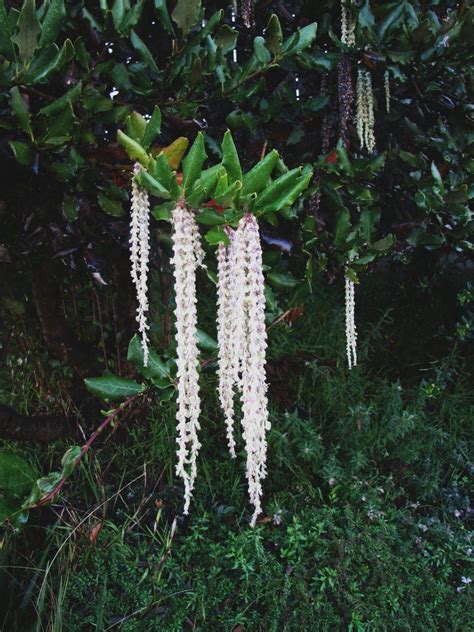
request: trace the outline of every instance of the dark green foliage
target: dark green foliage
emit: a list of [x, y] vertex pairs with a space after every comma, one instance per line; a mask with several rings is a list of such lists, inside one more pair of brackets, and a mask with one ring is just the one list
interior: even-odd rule
[[[39, 550], [44, 547], [48, 559], [62, 547], [44, 581], [54, 597], [53, 615], [41, 605], [41, 621], [61, 621], [68, 632], [120, 625], [125, 630], [179, 630], [193, 623], [196, 630], [242, 628], [253, 630], [388, 630], [447, 629], [461, 631], [469, 627], [472, 587], [462, 579], [472, 577], [472, 463], [471, 426], [474, 407], [468, 362], [455, 348], [447, 358], [426, 364], [424, 346], [438, 324], [421, 319], [419, 347], [411, 347], [411, 361], [423, 363], [419, 375], [383, 371], [388, 338], [411, 322], [411, 315], [400, 309], [407, 283], [396, 297], [379, 277], [359, 291], [359, 320], [364, 349], [361, 366], [349, 373], [344, 369], [340, 292], [314, 287], [318, 300], [290, 328], [283, 324], [270, 329], [271, 429], [268, 478], [265, 483], [264, 513], [255, 530], [249, 530], [243, 450], [233, 462], [226, 453], [225, 434], [216, 400], [214, 371], [203, 370], [203, 411], [199, 476], [191, 515], [185, 521], [180, 515], [183, 491], [174, 484], [175, 404], [155, 402], [142, 419], [128, 420], [126, 431], [99, 445], [67, 485], [61, 502], [76, 509], [58, 525], [39, 512], [33, 513], [23, 535], [16, 539], [17, 555], [36, 560], [28, 565], [44, 567]], [[203, 326], [211, 335], [212, 300], [203, 301]], [[21, 611], [13, 609], [11, 616], [18, 623], [32, 617], [30, 603]], [[22, 586], [31, 580], [30, 571], [13, 572]], [[134, 341], [129, 352], [140, 367], [140, 349]], [[426, 318], [432, 307], [424, 300], [417, 307]], [[42, 584], [40, 580], [31, 597], [36, 604]], [[109, 499], [103, 515], [102, 495]]]

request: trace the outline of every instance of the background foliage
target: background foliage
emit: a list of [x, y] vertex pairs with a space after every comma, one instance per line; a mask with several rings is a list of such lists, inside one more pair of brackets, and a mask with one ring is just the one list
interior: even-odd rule
[[[227, 2], [140, 0], [0, 2], [0, 167], [4, 178], [0, 195], [0, 294], [2, 354], [0, 428], [13, 405], [40, 437], [35, 413], [55, 415], [45, 449], [10, 440], [2, 454], [2, 512], [48, 493], [60, 480], [72, 475], [58, 502], [33, 512], [20, 536], [9, 526], [2, 537], [5, 629], [103, 629], [366, 630], [467, 629], [469, 625], [472, 457], [470, 439], [473, 316], [472, 261], [473, 132], [472, 53], [474, 10], [468, 3], [446, 1], [346, 2], [357, 28], [354, 48], [340, 44], [340, 2], [256, 2], [254, 27], [246, 28], [239, 13], [234, 23]], [[272, 405], [270, 476], [266, 489], [266, 513], [254, 534], [247, 529], [244, 475], [228, 458], [214, 394], [213, 245], [208, 244], [208, 273], [199, 277], [206, 418], [196, 504], [191, 521], [172, 523], [180, 509], [181, 493], [173, 481], [174, 403], [165, 396], [147, 396], [71, 475], [78, 448], [62, 454], [97, 426], [101, 407], [84, 389], [83, 378], [105, 372], [136, 380], [136, 369], [127, 350], [134, 331], [134, 298], [128, 271], [128, 206], [131, 160], [117, 139], [118, 129], [133, 137], [144, 120], [153, 122], [157, 105], [163, 115], [159, 135], [144, 143], [155, 157], [164, 148], [177, 171], [185, 151], [201, 131], [210, 165], [220, 161], [223, 132], [231, 129], [245, 171], [275, 148], [279, 153], [275, 177], [299, 165], [313, 180], [295, 204], [260, 219], [265, 249]], [[157, 196], [152, 234], [152, 339], [164, 367], [173, 359], [169, 223]], [[342, 128], [348, 86], [360, 67], [370, 71], [374, 88], [376, 153], [360, 150], [353, 118]], [[357, 282], [357, 310], [363, 366], [347, 375], [344, 365], [341, 281], [346, 263]], [[389, 72], [391, 111], [386, 112], [385, 76]]]

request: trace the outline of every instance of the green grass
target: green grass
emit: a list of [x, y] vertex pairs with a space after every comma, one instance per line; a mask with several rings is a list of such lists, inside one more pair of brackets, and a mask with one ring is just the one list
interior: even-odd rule
[[[217, 404], [214, 371], [203, 373], [202, 450], [199, 459], [199, 473], [191, 516], [181, 517], [182, 491], [174, 476], [174, 403], [154, 403], [91, 451], [54, 506], [34, 512], [20, 534], [6, 534], [3, 586], [8, 597], [3, 621], [4, 629], [66, 631], [120, 630], [124, 632], [196, 630], [295, 631], [363, 631], [468, 630], [471, 626], [472, 587], [462, 579], [472, 577], [472, 478], [474, 471], [471, 437], [474, 401], [466, 357], [457, 343], [441, 358], [412, 356], [418, 371], [385, 370], [387, 340], [405, 327], [388, 302], [372, 310], [368, 295], [360, 302], [361, 365], [351, 372], [345, 368], [342, 313], [337, 291], [320, 292], [291, 329], [284, 324], [271, 329], [269, 355], [272, 366], [272, 429], [269, 435], [269, 476], [265, 483], [264, 514], [255, 530], [250, 530], [241, 436], [237, 461], [228, 457], [223, 422]], [[10, 445], [46, 469], [57, 464], [66, 444], [49, 445], [46, 451]]]

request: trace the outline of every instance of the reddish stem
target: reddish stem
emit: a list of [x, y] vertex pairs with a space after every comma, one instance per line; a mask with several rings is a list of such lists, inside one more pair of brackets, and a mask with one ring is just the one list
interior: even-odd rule
[[[130, 397], [118, 407], [108, 416], [103, 421], [98, 427], [90, 436], [86, 442], [82, 447], [80, 453], [77, 458], [74, 465], [75, 468], [88, 451], [101, 432], [110, 424], [112, 420], [116, 418], [119, 414], [139, 397], [144, 394], [141, 392]], [[45, 505], [57, 495], [64, 485], [67, 479], [68, 478], [62, 478], [51, 492], [50, 492], [36, 503], [35, 507], [39, 507]]]

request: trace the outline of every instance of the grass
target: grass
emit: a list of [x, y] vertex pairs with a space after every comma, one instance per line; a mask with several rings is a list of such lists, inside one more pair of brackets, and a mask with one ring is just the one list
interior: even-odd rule
[[[20, 533], [5, 532], [3, 586], [6, 597], [2, 624], [5, 630], [86, 631], [120, 630], [124, 632], [196, 630], [271, 631], [360, 631], [469, 630], [473, 549], [471, 496], [474, 467], [470, 442], [474, 403], [465, 348], [449, 339], [441, 344], [439, 357], [423, 353], [423, 337], [430, 340], [439, 323], [425, 319], [410, 335], [416, 342], [408, 369], [399, 358], [397, 332], [408, 330], [408, 316], [398, 307], [402, 298], [385, 293], [373, 309], [374, 287], [359, 290], [358, 315], [362, 364], [350, 373], [345, 368], [340, 297], [336, 289], [321, 290], [292, 328], [282, 325], [272, 328], [270, 338], [272, 429], [269, 435], [269, 476], [265, 484], [264, 513], [255, 530], [250, 530], [242, 449], [235, 462], [228, 457], [212, 369], [203, 374], [202, 450], [192, 515], [181, 516], [182, 492], [174, 477], [174, 404], [154, 402], [91, 451], [55, 505], [35, 512]], [[53, 444], [44, 451], [13, 444], [9, 447], [26, 455], [44, 470], [57, 464], [66, 444]], [[4, 399], [30, 408], [26, 377], [16, 392], [4, 392]]]

